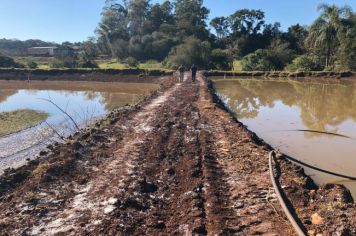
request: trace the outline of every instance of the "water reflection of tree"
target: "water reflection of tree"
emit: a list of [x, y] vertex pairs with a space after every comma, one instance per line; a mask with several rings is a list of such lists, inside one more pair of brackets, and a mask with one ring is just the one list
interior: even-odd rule
[[245, 80], [221, 81], [217, 81], [217, 87], [225, 95], [230, 98], [229, 102], [229, 106], [235, 110], [239, 117], [246, 118], [253, 118], [257, 116], [258, 112], [261, 107], [273, 107], [276, 101], [280, 101], [284, 104], [290, 106], [296, 106], [300, 108], [301, 112], [301, 118], [303, 122], [309, 129], [322, 131], [337, 132], [336, 126], [348, 119], [356, 120], [356, 86], [352, 85], [317, 83], [303, 83], [292, 81], [275, 81], [249, 80]]

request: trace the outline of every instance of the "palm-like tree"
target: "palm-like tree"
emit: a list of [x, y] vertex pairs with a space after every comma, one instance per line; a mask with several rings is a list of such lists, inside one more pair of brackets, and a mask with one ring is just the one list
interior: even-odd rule
[[307, 44], [313, 48], [321, 51], [321, 52], [325, 57], [325, 66], [326, 68], [330, 65], [338, 43], [338, 34], [342, 29], [342, 20], [348, 17], [352, 14], [351, 8], [347, 6], [342, 7], [338, 7], [335, 5], [320, 4], [317, 9], [322, 12], [317, 20], [313, 24], [310, 29], [308, 38], [307, 39]]

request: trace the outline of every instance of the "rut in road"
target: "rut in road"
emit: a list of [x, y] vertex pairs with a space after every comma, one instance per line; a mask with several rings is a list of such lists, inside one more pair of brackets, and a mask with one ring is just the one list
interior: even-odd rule
[[[226, 112], [217, 106], [202, 74], [198, 74], [196, 83], [190, 82], [187, 75], [183, 84], [176, 84], [148, 103], [132, 116], [114, 123], [107, 132], [111, 141], [105, 149], [110, 151], [110, 155], [93, 167], [89, 179], [80, 184], [70, 178], [41, 187], [42, 201], [34, 208], [47, 209], [40, 214], [33, 214], [39, 210], [13, 210], [20, 215], [17, 219], [11, 212], [4, 213], [5, 219], [16, 221], [16, 227], [9, 227], [7, 233], [42, 235], [64, 234], [69, 235], [253, 235], [294, 235], [281, 212], [271, 188], [269, 181], [267, 163], [267, 152], [263, 146], [256, 144], [250, 134]], [[63, 199], [61, 192], [68, 188], [72, 189], [69, 199]], [[81, 175], [80, 171], [72, 175]]]

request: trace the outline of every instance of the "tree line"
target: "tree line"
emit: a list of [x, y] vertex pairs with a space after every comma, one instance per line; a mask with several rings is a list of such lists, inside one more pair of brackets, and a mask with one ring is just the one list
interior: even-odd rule
[[239, 60], [242, 70], [330, 70], [355, 70], [356, 48], [356, 15], [350, 7], [339, 7], [335, 5], [321, 4], [318, 8], [320, 15], [311, 26], [291, 25], [286, 32], [281, 31], [279, 22], [269, 24], [265, 22], [265, 13], [260, 10], [241, 9], [229, 16], [216, 17], [207, 24], [209, 10], [203, 6], [203, 0], [176, 0], [153, 4], [148, 0], [129, 0], [125, 1], [107, 0], [102, 12], [102, 18], [96, 31], [98, 51], [105, 53], [121, 61], [133, 58], [140, 61], [153, 60], [162, 61], [168, 67], [176, 67], [182, 64], [188, 65], [194, 63], [204, 68], [221, 69], [231, 69], [233, 60]]
[[106, 0], [101, 15], [101, 19], [95, 31], [95, 37], [82, 43], [84, 50], [81, 56], [83, 61], [90, 63], [103, 54], [122, 62], [132, 65], [136, 65], [138, 61], [142, 62], [155, 60], [162, 63], [166, 68], [176, 68], [180, 65], [190, 65], [194, 63], [201, 68], [210, 69], [229, 70], [234, 66], [241, 70], [269, 71], [277, 70], [302, 71], [335, 70], [356, 70], [356, 14], [349, 6], [341, 7], [334, 5], [321, 4], [318, 8], [320, 15], [310, 26], [302, 26], [298, 24], [290, 26], [287, 31], [282, 31], [280, 23], [266, 23], [264, 11], [249, 9], [241, 9], [228, 16], [217, 17], [208, 22], [209, 10], [203, 4], [203, 0], [175, 0], [152, 4], [150, 0]]

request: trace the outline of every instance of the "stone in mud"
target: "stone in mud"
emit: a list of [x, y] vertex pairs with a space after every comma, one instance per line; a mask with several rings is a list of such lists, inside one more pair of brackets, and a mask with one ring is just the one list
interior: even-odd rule
[[153, 228], [158, 229], [164, 229], [166, 226], [164, 222], [162, 221], [158, 221], [157, 224], [153, 225]]
[[41, 156], [47, 155], [49, 153], [46, 151], [42, 151], [38, 154]]
[[312, 215], [311, 218], [312, 224], [317, 225], [324, 224], [324, 219], [317, 213], [316, 213]]
[[194, 234], [198, 234], [207, 235], [207, 231], [205, 225], [201, 225], [197, 227], [192, 230], [193, 235]]
[[157, 191], [158, 187], [152, 182], [148, 182], [145, 180], [141, 181], [139, 183], [140, 188], [140, 192], [145, 193], [153, 193]]
[[121, 206], [124, 208], [132, 208], [141, 211], [147, 211], [149, 208], [149, 206], [142, 201], [142, 200], [130, 197], [126, 199], [125, 199], [122, 204]]
[[175, 170], [173, 168], [169, 168], [167, 171], [167, 173], [170, 177], [171, 176], [175, 175]]

